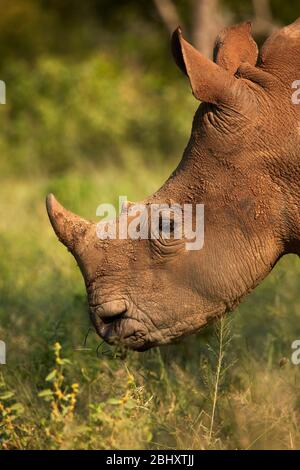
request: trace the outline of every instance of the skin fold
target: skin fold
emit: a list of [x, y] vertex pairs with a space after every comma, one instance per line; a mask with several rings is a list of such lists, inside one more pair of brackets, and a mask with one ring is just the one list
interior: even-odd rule
[[189, 79], [193, 94], [201, 103], [194, 117], [190, 139], [179, 165], [161, 188], [142, 202], [148, 206], [153, 203], [204, 204], [205, 218], [204, 245], [201, 250], [190, 251], [186, 249], [185, 240], [165, 239], [162, 234], [158, 239], [121, 239], [102, 240], [97, 237], [96, 224], [82, 219], [68, 211], [50, 194], [47, 198], [47, 208], [50, 220], [59, 239], [75, 257], [85, 280], [92, 320], [99, 335], [110, 343], [118, 342], [127, 347], [140, 351], [170, 342], [199, 330], [210, 321], [231, 310], [268, 275], [279, 259], [288, 252], [300, 255], [300, 217], [299, 208], [300, 186], [300, 106], [292, 102], [292, 83], [300, 77], [300, 19], [292, 24], [272, 34], [264, 44], [259, 55], [257, 46], [251, 35], [251, 24], [247, 22], [224, 29], [217, 38], [214, 50], [214, 62], [204, 57], [184, 39], [179, 28], [174, 32], [171, 43], [173, 56], [178, 66]]

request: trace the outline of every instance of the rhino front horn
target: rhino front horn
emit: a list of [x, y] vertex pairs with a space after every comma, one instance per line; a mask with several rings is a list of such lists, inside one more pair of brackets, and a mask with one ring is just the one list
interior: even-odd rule
[[53, 228], [57, 236], [62, 243], [73, 253], [80, 251], [79, 243], [85, 244], [83, 239], [88, 229], [91, 225], [91, 222], [79, 217], [66, 209], [57, 201], [53, 194], [49, 194], [46, 199], [46, 205], [49, 218]]

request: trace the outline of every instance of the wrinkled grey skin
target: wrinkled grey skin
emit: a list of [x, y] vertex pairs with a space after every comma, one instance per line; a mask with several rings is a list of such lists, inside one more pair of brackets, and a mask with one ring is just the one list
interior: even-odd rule
[[99, 335], [109, 342], [117, 342], [136, 350], [144, 350], [150, 347], [169, 343], [174, 340], [197, 331], [213, 319], [235, 308], [242, 298], [260, 283], [284, 253], [300, 253], [299, 179], [300, 175], [300, 107], [291, 102], [291, 83], [300, 77], [300, 20], [272, 35], [265, 44], [257, 61], [257, 48], [251, 36], [249, 22], [225, 30], [219, 35], [215, 51], [215, 64], [204, 58], [183, 39], [179, 30], [174, 34], [172, 44], [176, 63], [188, 76], [195, 97], [202, 101], [195, 115], [190, 140], [178, 167], [162, 187], [143, 203], [203, 203], [205, 207], [205, 242], [201, 251], [187, 251], [184, 240], [106, 240], [99, 240], [96, 234], [96, 224], [84, 220], [66, 210], [50, 195], [47, 200], [48, 213], [56, 234], [75, 256], [85, 279], [92, 320]]

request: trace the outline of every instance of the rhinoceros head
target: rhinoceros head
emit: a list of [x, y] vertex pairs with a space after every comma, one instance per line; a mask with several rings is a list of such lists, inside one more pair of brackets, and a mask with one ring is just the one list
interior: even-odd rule
[[[280, 257], [286, 253], [300, 253], [299, 179], [300, 175], [300, 108], [293, 98], [295, 80], [300, 79], [300, 20], [274, 33], [265, 43], [259, 56], [256, 44], [251, 35], [251, 25], [247, 22], [223, 30], [216, 40], [213, 62], [204, 57], [184, 39], [179, 28], [172, 36], [172, 50], [176, 63], [189, 79], [193, 94], [201, 103], [194, 118], [190, 139], [179, 165], [163, 186], [154, 194], [142, 201], [146, 209], [144, 221], [149, 222], [152, 205], [190, 205], [194, 209], [202, 204], [204, 208], [204, 240], [199, 249], [189, 249], [185, 238], [175, 237], [176, 219], [169, 227], [169, 237], [165, 237], [163, 213], [159, 215], [159, 232], [157, 237], [100, 239], [97, 229], [98, 225], [82, 219], [63, 208], [51, 194], [47, 199], [48, 214], [56, 234], [76, 258], [85, 279], [92, 320], [99, 335], [109, 342], [117, 341], [133, 349], [140, 350], [167, 343], [198, 330], [211, 320], [234, 308], [271, 270]], [[119, 226], [126, 214], [127, 227], [133, 221], [128, 204], [115, 224]]]

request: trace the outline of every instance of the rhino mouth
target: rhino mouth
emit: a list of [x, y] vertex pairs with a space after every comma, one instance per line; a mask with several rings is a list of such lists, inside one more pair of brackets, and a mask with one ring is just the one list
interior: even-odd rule
[[119, 346], [138, 351], [144, 351], [156, 345], [147, 338], [147, 331], [144, 325], [138, 320], [129, 315], [125, 308], [120, 312], [111, 315], [114, 306], [105, 304], [105, 306], [101, 305], [91, 307], [91, 317], [97, 333], [99, 336], [109, 344]]

